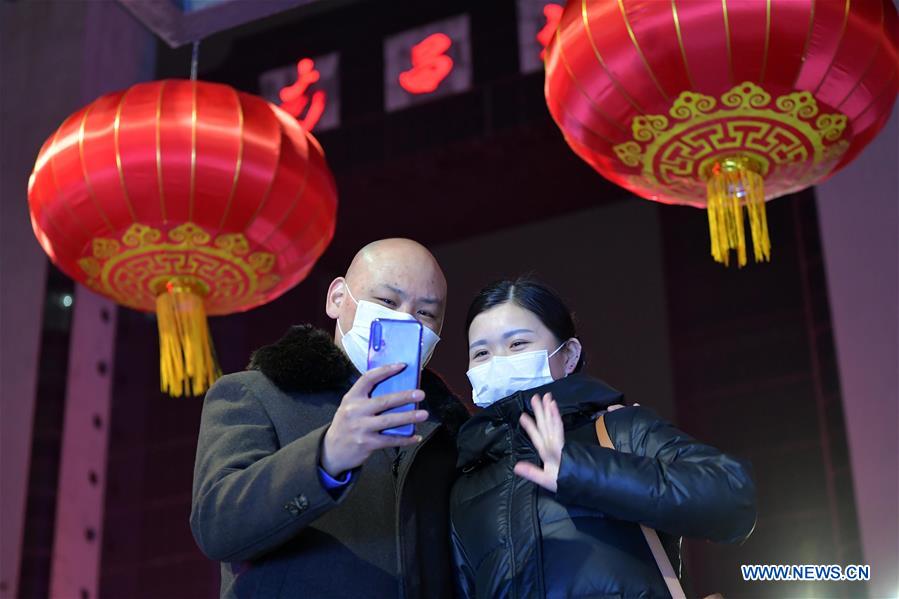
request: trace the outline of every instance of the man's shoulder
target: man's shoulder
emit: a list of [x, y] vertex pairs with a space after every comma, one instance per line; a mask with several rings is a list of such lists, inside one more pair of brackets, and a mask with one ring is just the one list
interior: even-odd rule
[[335, 391], [321, 392], [309, 392], [285, 391], [263, 373], [256, 370], [249, 369], [220, 377], [207, 393], [204, 406], [204, 414], [213, 414], [234, 411], [242, 413], [264, 412], [271, 421], [276, 423], [293, 422], [302, 422], [311, 415], [328, 412], [332, 413], [339, 400], [339, 393]]
[[234, 399], [239, 396], [251, 398], [257, 398], [274, 393], [283, 393], [267, 376], [257, 370], [250, 369], [223, 375], [219, 378], [207, 392], [207, 399], [226, 398]]

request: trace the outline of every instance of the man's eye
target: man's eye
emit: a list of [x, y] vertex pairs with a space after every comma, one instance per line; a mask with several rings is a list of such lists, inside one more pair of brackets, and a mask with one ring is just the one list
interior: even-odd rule
[[476, 352], [474, 356], [473, 355], [473, 359], [477, 359], [480, 357], [486, 356], [487, 352], [483, 350]]
[[390, 299], [386, 298], [378, 298], [381, 302], [387, 305], [393, 306], [397, 305], [395, 304], [397, 303]]
[[435, 318], [435, 317], [432, 313], [425, 311], [419, 311], [418, 314], [426, 318], [431, 319]]
[[529, 342], [525, 341], [516, 341], [511, 344], [511, 346], [513, 349], [527, 344]]

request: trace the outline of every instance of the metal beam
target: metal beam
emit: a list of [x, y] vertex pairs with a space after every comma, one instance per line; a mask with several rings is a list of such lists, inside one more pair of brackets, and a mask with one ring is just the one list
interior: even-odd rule
[[194, 11], [185, 12], [181, 10], [170, 0], [117, 0], [121, 4], [143, 24], [172, 48], [203, 39], [215, 33], [290, 10], [298, 9], [297, 14], [307, 16], [347, 4], [348, 0], [229, 0]]

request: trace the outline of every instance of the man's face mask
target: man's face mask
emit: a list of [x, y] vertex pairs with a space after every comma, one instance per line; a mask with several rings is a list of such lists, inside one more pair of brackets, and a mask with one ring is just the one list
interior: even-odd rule
[[539, 387], [553, 381], [550, 369], [549, 358], [556, 354], [568, 341], [564, 342], [550, 354], [545, 350], [526, 352], [505, 356], [495, 356], [485, 363], [472, 368], [466, 373], [473, 389], [473, 401], [478, 406], [484, 408], [518, 391]]
[[[413, 316], [407, 313], [391, 309], [376, 303], [364, 300], [357, 301], [345, 283], [345, 287], [350, 298], [357, 306], [353, 324], [350, 330], [344, 333], [338, 318], [337, 325], [342, 337], [341, 341], [346, 354], [359, 372], [363, 373], [367, 371], [368, 350], [371, 324], [374, 319], [416, 320]], [[421, 349], [422, 361], [421, 368], [425, 366], [431, 357], [435, 347], [440, 340], [439, 335], [423, 324], [422, 329], [422, 345]]]

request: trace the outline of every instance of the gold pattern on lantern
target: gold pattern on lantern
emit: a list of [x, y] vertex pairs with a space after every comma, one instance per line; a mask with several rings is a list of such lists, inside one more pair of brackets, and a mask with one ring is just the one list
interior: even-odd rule
[[134, 223], [121, 235], [120, 240], [102, 237], [93, 239], [90, 245], [90, 254], [81, 258], [77, 263], [88, 276], [88, 286], [131, 308], [147, 311], [156, 311], [158, 297], [169, 280], [194, 280], [194, 287], [202, 292], [206, 312], [211, 315], [222, 314], [241, 309], [280, 282], [280, 277], [271, 273], [277, 263], [274, 254], [264, 251], [251, 252], [249, 241], [242, 233], [225, 233], [214, 237], [196, 223], [186, 222], [164, 233], [159, 229], [140, 223]]
[[642, 115], [634, 117], [631, 126], [632, 139], [613, 146], [616, 156], [624, 165], [641, 169], [637, 180], [657, 191], [659, 195], [686, 198], [691, 205], [703, 208], [707, 203], [707, 185], [699, 170], [705, 163], [741, 153], [750, 153], [765, 164], [765, 196], [769, 199], [805, 188], [832, 168], [849, 146], [843, 137], [847, 123], [846, 115], [838, 113], [819, 114], [818, 102], [807, 92], [794, 92], [775, 98], [755, 83], [745, 81], [717, 98], [691, 91], [684, 91], [677, 97], [666, 115]]
[[771, 258], [764, 200], [801, 190], [831, 171], [850, 145], [844, 137], [848, 118], [839, 112], [821, 114], [816, 99], [807, 91], [789, 93], [775, 98], [759, 85], [747, 81], [730, 89], [718, 98], [690, 91], [683, 92], [676, 98], [667, 114], [634, 116], [631, 125], [631, 139], [615, 145], [613, 150], [623, 165], [641, 170], [627, 177], [634, 186], [648, 188], [661, 196], [676, 197], [691, 205], [708, 208], [712, 256], [718, 261], [728, 265], [730, 249], [736, 251], [739, 266], [747, 264], [743, 212], [746, 208], [752, 236], [753, 254], [757, 262]]
[[105, 259], [111, 257], [120, 251], [120, 244], [115, 240], [100, 238], [95, 238], [92, 242], [92, 252], [94, 257], [101, 259]]
[[242, 256], [248, 253], [249, 249], [249, 246], [245, 236], [239, 233], [231, 233], [218, 236], [215, 240], [215, 245], [220, 248], [231, 253], [236, 256]]
[[249, 256], [248, 261], [255, 271], [262, 273], [267, 273], [271, 271], [274, 266], [274, 257], [271, 253], [265, 252], [255, 252]]
[[135, 223], [130, 226], [122, 236], [122, 242], [128, 246], [133, 247], [152, 244], [158, 242], [161, 237], [161, 232], [158, 230], [143, 224]]

